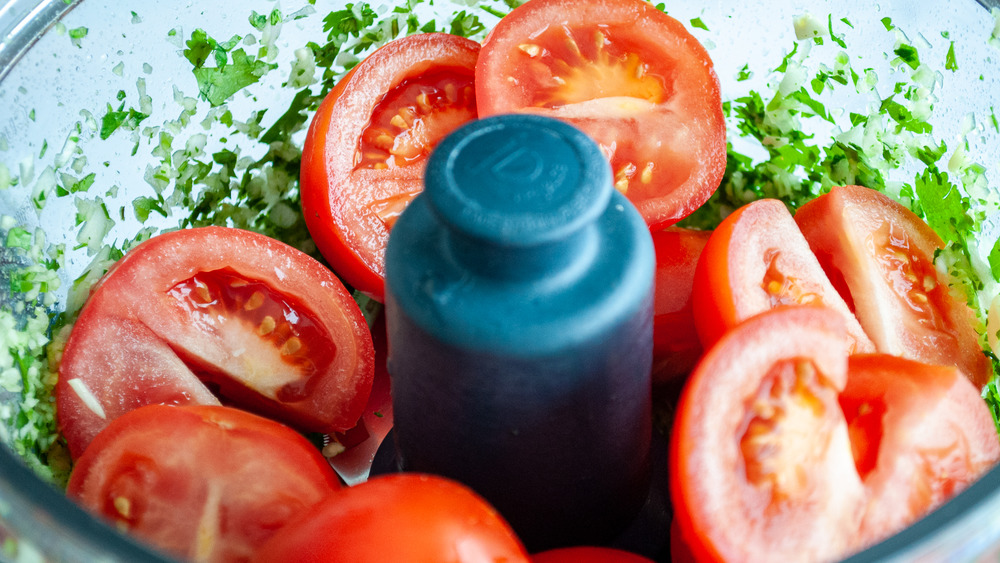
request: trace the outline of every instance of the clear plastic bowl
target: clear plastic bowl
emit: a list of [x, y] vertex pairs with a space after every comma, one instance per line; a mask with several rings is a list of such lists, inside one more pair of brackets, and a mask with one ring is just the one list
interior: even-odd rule
[[[132, 22], [117, 0], [10, 0], [0, 8], [0, 135], [8, 146], [0, 146], [0, 161], [18, 162], [21, 152], [38, 154], [43, 142], [65, 138], [80, 109], [88, 108], [97, 115], [120, 89], [133, 88], [136, 77], [145, 77], [150, 91], [169, 99], [172, 85], [191, 77], [176, 46], [165, 41], [167, 30], [209, 29], [221, 38], [240, 21], [244, 25], [251, 9], [267, 14], [276, 6], [271, 2], [254, 0], [237, 4], [218, 2], [162, 2], [130, 7], [144, 23]], [[803, 13], [846, 15], [856, 27], [890, 16], [895, 24], [942, 48], [941, 31], [948, 31], [965, 65], [982, 65], [941, 103], [939, 138], [953, 139], [968, 112], [1000, 105], [1000, 51], [985, 44], [994, 24], [988, 9], [1000, 7], [1000, 0], [966, 0], [868, 3], [858, 1], [848, 6], [833, 1], [734, 3], [717, 0], [707, 0], [669, 9], [682, 22], [700, 16], [713, 27], [708, 43], [725, 90], [739, 87], [734, 78], [748, 60], [778, 61], [792, 40], [791, 17]], [[169, 560], [92, 517], [30, 471], [10, 447], [0, 447], [0, 540], [17, 540], [0, 551], [0, 557], [22, 561], [165, 561]], [[897, 535], [849, 560], [943, 561], [997, 560], [1000, 556], [1000, 468], [994, 469], [945, 505]], [[25, 189], [0, 190], [0, 214], [10, 215], [28, 227], [41, 227], [52, 242], [74, 242], [73, 208], [56, 201], [39, 215], [27, 200]], [[247, 105], [287, 107], [288, 92], [273, 84], [261, 87]], [[68, 252], [63, 279], [65, 288], [90, 260], [82, 251]], [[996, 189], [1000, 151], [995, 136], [979, 149], [988, 166], [994, 166], [992, 180]], [[120, 198], [127, 197], [129, 182], [142, 182], [142, 169], [112, 171], [111, 181], [122, 186]], [[125, 163], [132, 144], [124, 141], [96, 159]], [[81, 26], [89, 27], [82, 49], [72, 44], [64, 30]], [[318, 26], [288, 22], [296, 33], [324, 35]], [[126, 222], [115, 229], [138, 230], [138, 223]], [[120, 60], [125, 68], [121, 74], [108, 71]], [[171, 111], [166, 103], [155, 111]], [[736, 52], [747, 58], [724, 56]], [[855, 41], [851, 49], [865, 48]]]

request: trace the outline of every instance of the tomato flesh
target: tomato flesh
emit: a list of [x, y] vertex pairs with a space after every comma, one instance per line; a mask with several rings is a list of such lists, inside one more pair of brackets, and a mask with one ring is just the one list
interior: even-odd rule
[[314, 561], [399, 561], [476, 563], [483, 562], [529, 563], [528, 554], [506, 522], [486, 501], [465, 486], [441, 477], [411, 473], [401, 473], [376, 477], [366, 482], [334, 493], [279, 531], [256, 553], [252, 561], [263, 563]]
[[615, 186], [636, 205], [653, 231], [676, 222], [701, 205], [717, 188], [725, 166], [725, 132], [718, 81], [707, 53], [680, 23], [640, 0], [615, 1], [603, 0], [535, 0], [512, 11], [488, 35], [476, 67], [476, 91], [480, 117], [513, 112], [535, 113], [565, 120], [583, 130], [597, 142], [611, 166]]
[[220, 562], [247, 561], [260, 545], [285, 524], [340, 487], [337, 477], [312, 445], [294, 431], [275, 422], [227, 407], [149, 405], [120, 416], [98, 435], [77, 462], [66, 490], [70, 497], [122, 529], [174, 555], [191, 560]]
[[304, 144], [300, 180], [304, 218], [317, 247], [336, 272], [351, 286], [381, 302], [384, 297], [384, 246], [397, 217], [423, 188], [423, 170], [428, 155], [444, 136], [477, 116], [474, 69], [480, 47], [475, 41], [443, 33], [424, 33], [399, 38], [381, 47], [352, 69], [325, 98], [313, 118]]
[[974, 313], [963, 301], [953, 298], [948, 285], [934, 265], [935, 252], [944, 247], [943, 241], [913, 212], [879, 192], [859, 186], [840, 186], [799, 208], [795, 219], [823, 267], [834, 278], [842, 279], [859, 321], [879, 352], [906, 357], [931, 364], [956, 365], [977, 386], [985, 385], [992, 375], [992, 365], [979, 346]]
[[219, 404], [217, 394], [228, 402], [267, 415], [309, 431], [328, 432], [350, 429], [360, 416], [372, 385], [374, 354], [370, 333], [359, 308], [334, 274], [309, 256], [265, 236], [236, 229], [208, 227], [164, 233], [139, 245], [122, 258], [95, 289], [75, 323], [64, 350], [55, 391], [59, 423], [74, 458], [81, 454], [91, 439], [114, 418], [145, 404]]
[[929, 365], [890, 355], [861, 355], [850, 358], [847, 383], [839, 399], [849, 427], [856, 465], [868, 492], [868, 504], [862, 522], [861, 533], [864, 543], [874, 543], [904, 528], [972, 483], [1000, 459], [1000, 445], [990, 412], [976, 389], [957, 367]]
[[857, 547], [858, 524], [865, 505], [865, 492], [854, 464], [845, 420], [837, 399], [845, 383], [850, 340], [842, 314], [821, 306], [797, 305], [770, 309], [735, 326], [712, 347], [690, 375], [679, 402], [671, 435], [670, 482], [676, 529], [672, 534], [681, 545], [671, 547], [672, 553], [689, 554], [697, 560], [827, 560], [849, 554]]
[[874, 351], [874, 346], [857, 319], [831, 282], [785, 205], [778, 200], [762, 199], [743, 206], [725, 218], [710, 236], [696, 266], [692, 302], [696, 328], [703, 345], [710, 346], [728, 330], [747, 318], [766, 310], [785, 305], [824, 305], [839, 312], [844, 318], [853, 342], [851, 351], [860, 353]]

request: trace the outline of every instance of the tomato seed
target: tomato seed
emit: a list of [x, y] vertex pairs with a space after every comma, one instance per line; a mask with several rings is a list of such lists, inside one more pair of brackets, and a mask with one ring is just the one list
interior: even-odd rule
[[518, 46], [518, 49], [527, 54], [528, 56], [533, 58], [539, 56], [541, 52], [540, 46], [536, 44], [522, 44]]
[[265, 316], [258, 327], [257, 333], [261, 336], [265, 336], [272, 333], [276, 326], [276, 321], [272, 316], [268, 315], [269, 316]]
[[300, 351], [302, 347], [302, 343], [300, 339], [296, 337], [291, 337], [283, 344], [280, 351], [281, 355], [286, 356], [293, 355]]
[[260, 292], [258, 291], [253, 293], [248, 301], [244, 304], [244, 310], [249, 311], [255, 310], [263, 305], [265, 301], [265, 296]]

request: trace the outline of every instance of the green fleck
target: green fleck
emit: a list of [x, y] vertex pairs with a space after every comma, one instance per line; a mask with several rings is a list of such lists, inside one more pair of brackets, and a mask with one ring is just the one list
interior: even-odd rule
[[958, 66], [956, 61], [955, 50], [955, 42], [951, 41], [946, 57], [945, 67], [947, 70], [956, 71], [958, 70]]
[[842, 48], [846, 49], [847, 47], [846, 43], [842, 37], [837, 35], [834, 31], [833, 24], [832, 15], [828, 15], [828, 28], [829, 34], [832, 40]]
[[35, 109], [31, 109], [29, 112], [28, 116], [31, 121], [35, 121], [36, 119], [36, 114]]
[[885, 17], [881, 19], [881, 22], [887, 31], [891, 31], [895, 27], [892, 23], [892, 21], [890, 17]]
[[233, 94], [246, 87], [259, 81], [262, 76], [277, 66], [257, 59], [246, 53], [242, 48], [231, 52], [232, 62], [218, 67], [196, 67], [194, 73], [199, 85], [199, 92], [204, 99], [210, 102], [211, 106], [218, 106], [224, 104]]
[[102, 117], [99, 135], [102, 140], [106, 140], [118, 129], [123, 126], [130, 130], [136, 129], [141, 122], [150, 116], [137, 111], [133, 108], [124, 111], [124, 104], [116, 111], [108, 104], [107, 113]]
[[132, 203], [134, 212], [136, 219], [142, 223], [146, 222], [151, 212], [155, 211], [165, 218], [168, 214], [163, 208], [161, 202], [154, 198], [144, 196], [135, 198]]
[[70, 38], [79, 40], [84, 38], [88, 35], [89, 29], [86, 27], [76, 27], [78, 28], [69, 29], [68, 34]]
[[988, 261], [992, 275], [995, 280], [1000, 280], [1000, 240], [998, 240], [991, 251], [988, 257]]
[[11, 248], [20, 248], [28, 251], [32, 245], [32, 236], [30, 232], [21, 227], [14, 227], [8, 231], [6, 242], [6, 247]]
[[917, 49], [911, 45], [905, 44], [900, 44], [893, 52], [904, 62], [913, 69], [916, 69], [920, 63]]
[[449, 32], [453, 35], [458, 35], [464, 37], [469, 37], [485, 30], [485, 25], [480, 21], [479, 17], [473, 14], [467, 14], [464, 10], [455, 14], [451, 23]]
[[690, 25], [695, 28], [699, 28], [709, 32], [709, 29], [704, 23], [700, 17], [690, 20]]
[[748, 64], [745, 64], [740, 70], [737, 75], [737, 81], [745, 81], [752, 77], [752, 73], [749, 69]]

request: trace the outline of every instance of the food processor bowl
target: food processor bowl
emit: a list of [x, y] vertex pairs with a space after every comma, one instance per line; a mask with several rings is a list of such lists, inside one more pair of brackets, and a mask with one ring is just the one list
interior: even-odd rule
[[[277, 7], [274, 2], [165, 2], [130, 5], [131, 17], [117, 0], [8, 0], [0, 9], [0, 162], [22, 164], [21, 174], [37, 177], [43, 161], [37, 155], [59, 151], [78, 123], [100, 113], [124, 91], [131, 104], [138, 80], [155, 96], [153, 110], [157, 115], [174, 115], [183, 104], [175, 92], [198, 92], [182, 55], [183, 39], [198, 27], [210, 30], [218, 37], [229, 37], [245, 26], [252, 9], [265, 14]], [[878, 24], [883, 17], [912, 34], [909, 39], [939, 45], [953, 40], [960, 57], [959, 68], [983, 64], [970, 78], [943, 77], [945, 81], [964, 80], [956, 93], [940, 102], [940, 136], [951, 141], [961, 133], [966, 114], [1000, 106], [1000, 48], [987, 45], [994, 22], [989, 9], [1000, 9], [1000, 0], [897, 1], [839, 3], [834, 1], [736, 3], [722, 0], [704, 0], [666, 9], [685, 23], [699, 17], [712, 31], [693, 30], [708, 46], [728, 100], [732, 91], [763, 82], [735, 78], [750, 60], [764, 60], [773, 69], [794, 39], [792, 17], [807, 10], [835, 23], [845, 11], [852, 28]], [[170, 560], [87, 513], [28, 467], [10, 446], [0, 447], [0, 559], [19, 561], [166, 561]], [[1000, 468], [995, 468], [951, 500], [894, 537], [848, 559], [853, 562], [881, 560], [913, 561], [996, 560], [1000, 555]], [[69, 289], [93, 257], [78, 236], [72, 197], [49, 201], [41, 212], [32, 200], [30, 185], [0, 188], [0, 212], [28, 230], [42, 229], [48, 242], [67, 247], [54, 309], [65, 307]], [[118, 187], [107, 194], [108, 209], [118, 209], [109, 202], [127, 202], [139, 186], [145, 186], [145, 162], [132, 163], [134, 146], [148, 154], [147, 141], [123, 135], [86, 153], [91, 163], [104, 163], [97, 180]], [[287, 106], [291, 90], [281, 88], [283, 76], [260, 84], [251, 97], [239, 94], [230, 106], [272, 108], [272, 114]], [[304, 0], [297, 17], [284, 22], [286, 34], [325, 36], [320, 16], [304, 17], [316, 8]], [[155, 216], [147, 224], [126, 216], [105, 234], [107, 238], [121, 240], [152, 224], [168, 226], [177, 219]], [[977, 149], [990, 169], [994, 191], [1000, 180], [1000, 152], [995, 134]], [[8, 272], [22, 264], [0, 247], [0, 268]], [[0, 401], [16, 409], [16, 393], [1, 392]], [[10, 289], [0, 286], [0, 307], [10, 302]], [[994, 218], [986, 223], [994, 238], [1000, 222]], [[86, 29], [86, 37], [73, 37], [73, 29]], [[381, 14], [389, 10], [385, 3], [374, 2]], [[292, 49], [279, 43], [289, 57]], [[852, 49], [866, 49], [859, 42]]]

